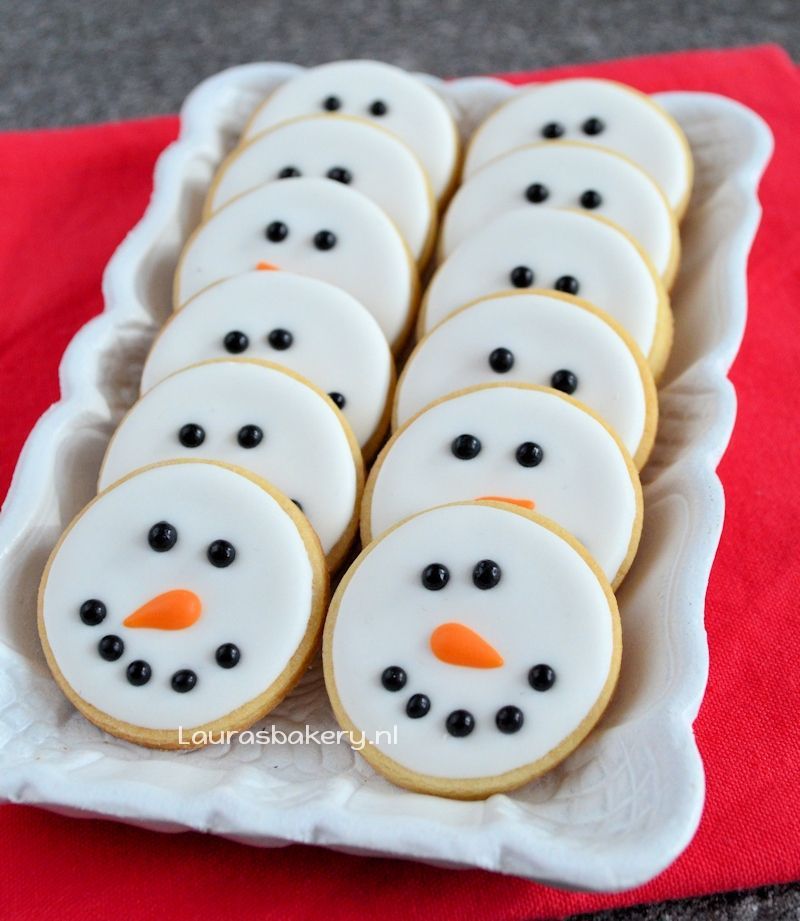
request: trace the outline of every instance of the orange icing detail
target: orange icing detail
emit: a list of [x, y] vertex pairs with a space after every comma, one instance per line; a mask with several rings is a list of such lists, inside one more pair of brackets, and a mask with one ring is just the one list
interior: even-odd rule
[[535, 503], [533, 500], [508, 497], [487, 495], [485, 496], [478, 497], [476, 501], [490, 501], [501, 502], [511, 504], [530, 510], [535, 510]]
[[124, 626], [132, 628], [148, 628], [166, 630], [177, 630], [184, 629], [195, 623], [200, 616], [202, 607], [201, 600], [194, 592], [183, 589], [175, 589], [156, 596], [148, 601], [127, 617], [123, 622]]
[[460, 623], [451, 622], [438, 626], [430, 636], [430, 645], [433, 652], [441, 661], [451, 664], [476, 668], [495, 668], [504, 665], [504, 660], [497, 650], [472, 629]]
[[264, 271], [275, 271], [279, 270], [279, 266], [264, 260], [260, 260], [256, 265], [256, 269]]

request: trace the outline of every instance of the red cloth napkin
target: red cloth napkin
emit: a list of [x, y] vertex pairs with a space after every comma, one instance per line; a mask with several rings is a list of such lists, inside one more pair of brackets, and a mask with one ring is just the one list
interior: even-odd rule
[[[800, 561], [796, 545], [800, 515], [800, 361], [800, 181], [800, 77], [781, 48], [762, 47], [746, 50], [695, 52], [560, 69], [552, 75], [601, 75], [625, 81], [649, 92], [677, 89], [715, 91], [743, 101], [770, 122], [777, 150], [761, 188], [765, 217], [749, 264], [750, 318], [742, 350], [731, 374], [740, 399], [736, 431], [720, 470], [728, 501], [727, 519], [708, 594], [706, 617], [711, 654], [710, 684], [695, 728], [707, 770], [707, 802], [699, 832], [685, 853], [655, 881], [634, 891], [613, 895], [570, 894], [517, 879], [482, 872], [433, 869], [408, 861], [359, 858], [304, 846], [262, 851], [199, 834], [161, 835], [96, 820], [77, 822], [28, 807], [0, 807], [0, 888], [5, 916], [77, 918], [235, 917], [348, 919], [359, 916], [409, 920], [435, 917], [542, 918], [800, 878], [800, 719], [800, 606], [797, 601]], [[0, 337], [0, 489], [5, 489], [22, 442], [39, 415], [58, 397], [57, 368], [63, 350], [77, 329], [101, 309], [101, 269], [124, 234], [139, 218], [150, 194], [154, 159], [177, 130], [175, 117], [120, 124], [0, 136], [0, 291], [3, 319]], [[524, 83], [531, 74], [509, 78]]]

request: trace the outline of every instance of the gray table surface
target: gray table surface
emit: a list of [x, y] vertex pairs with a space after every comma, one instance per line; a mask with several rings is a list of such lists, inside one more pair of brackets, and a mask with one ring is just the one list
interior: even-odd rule
[[[593, 0], [339, 0], [216, 0], [139, 0], [0, 0], [0, 128], [10, 129], [98, 121], [175, 111], [188, 91], [202, 78], [230, 65], [252, 60], [286, 60], [308, 65], [345, 57], [371, 57], [446, 76], [528, 69], [576, 62], [697, 47], [723, 47], [768, 42], [781, 43], [796, 59], [800, 57], [800, 4], [795, 0], [671, 0]], [[695, 919], [800, 919], [800, 886], [784, 886], [599, 914], [596, 921], [689, 921]]]

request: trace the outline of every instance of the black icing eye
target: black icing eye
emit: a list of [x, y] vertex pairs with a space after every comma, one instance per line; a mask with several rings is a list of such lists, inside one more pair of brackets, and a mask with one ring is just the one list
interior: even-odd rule
[[605, 129], [605, 125], [603, 121], [596, 117], [590, 117], [583, 122], [581, 129], [586, 135], [593, 136], [601, 133]]
[[378, 100], [373, 101], [369, 107], [370, 114], [377, 117], [382, 117], [388, 113], [388, 105], [382, 100], [378, 99]]
[[345, 184], [350, 184], [353, 178], [352, 173], [347, 169], [343, 167], [333, 167], [327, 171], [327, 178]]
[[553, 686], [556, 680], [556, 675], [553, 669], [547, 664], [537, 664], [531, 668], [528, 674], [528, 681], [530, 685], [534, 690], [542, 692], [547, 691]]
[[444, 564], [438, 563], [432, 563], [425, 567], [421, 575], [421, 581], [424, 588], [430, 591], [438, 591], [444, 588], [448, 584], [450, 576], [449, 570]]
[[185, 448], [195, 448], [201, 446], [205, 439], [205, 431], [200, 425], [193, 423], [187, 423], [180, 428], [178, 435], [179, 441]]
[[295, 178], [301, 176], [301, 171], [297, 168], [293, 166], [285, 166], [279, 171], [278, 175], [278, 179]]
[[502, 347], [498, 347], [492, 351], [489, 357], [489, 364], [492, 370], [498, 373], [506, 373], [511, 370], [514, 364], [514, 355], [509, 349]]
[[470, 460], [475, 458], [480, 452], [482, 446], [480, 440], [475, 436], [468, 434], [461, 434], [454, 439], [451, 445], [451, 450], [454, 456], [461, 460]]
[[387, 691], [396, 692], [402, 689], [407, 684], [407, 676], [405, 671], [399, 666], [389, 666], [382, 671], [381, 680], [382, 685]]
[[157, 552], [165, 552], [171, 550], [175, 545], [178, 538], [178, 534], [176, 528], [168, 522], [162, 521], [153, 525], [150, 529], [148, 535], [148, 542], [151, 548]]
[[281, 242], [286, 239], [289, 233], [288, 227], [284, 222], [278, 221], [273, 221], [266, 227], [265, 236], [270, 242], [277, 243]]
[[533, 442], [526, 442], [519, 445], [516, 451], [516, 460], [521, 466], [529, 468], [537, 466], [543, 461], [544, 453], [540, 445]]
[[126, 676], [129, 683], [135, 686], [141, 686], [147, 684], [151, 677], [152, 673], [151, 665], [143, 660], [135, 660], [128, 665], [126, 671]]
[[551, 378], [551, 386], [555, 389], [570, 395], [574, 393], [578, 386], [578, 379], [574, 373], [566, 369], [562, 369], [555, 371]]
[[596, 190], [590, 189], [583, 192], [580, 197], [580, 203], [583, 208], [588, 209], [597, 209], [602, 203], [602, 196]]
[[268, 344], [275, 350], [283, 351], [291, 347], [293, 343], [293, 337], [292, 333], [285, 329], [277, 328], [271, 331], [267, 337]]
[[473, 569], [472, 578], [474, 584], [478, 589], [487, 590], [496, 587], [500, 581], [502, 574], [500, 567], [494, 560], [485, 559], [478, 562]]
[[511, 284], [517, 288], [526, 288], [532, 286], [534, 279], [534, 273], [528, 266], [517, 266], [511, 270], [509, 277]]
[[234, 667], [239, 663], [241, 656], [238, 646], [232, 643], [226, 643], [219, 646], [215, 652], [215, 658], [216, 662], [221, 668], [230, 669]]
[[107, 610], [106, 606], [102, 601], [95, 599], [89, 599], [80, 606], [79, 613], [80, 618], [83, 623], [89, 626], [95, 626], [101, 623], [105, 618], [107, 614]]
[[505, 734], [514, 734], [522, 728], [524, 721], [524, 717], [523, 713], [519, 708], [509, 705], [501, 708], [497, 711], [495, 719], [496, 725], [499, 731]]
[[338, 111], [341, 107], [342, 103], [340, 98], [334, 95], [330, 95], [323, 100], [322, 105], [323, 109], [330, 112]]
[[580, 288], [579, 282], [575, 277], [568, 275], [563, 275], [557, 279], [554, 285], [555, 290], [573, 295], [577, 295]]
[[525, 193], [525, 198], [531, 203], [537, 204], [545, 201], [549, 196], [549, 191], [547, 187], [539, 183], [533, 183], [526, 188]]
[[315, 235], [313, 239], [314, 246], [319, 250], [324, 251], [330, 250], [337, 244], [337, 237], [332, 231], [326, 230], [320, 230]]
[[238, 330], [234, 330], [227, 333], [223, 340], [224, 348], [230, 353], [235, 354], [239, 354], [245, 351], [249, 345], [249, 337], [244, 333]]
[[263, 431], [260, 427], [250, 424], [241, 427], [237, 435], [238, 444], [243, 448], [250, 449], [257, 447], [262, 441], [264, 436]]
[[430, 709], [431, 704], [429, 698], [423, 694], [414, 694], [409, 699], [406, 705], [406, 712], [407, 716], [413, 719], [418, 719], [426, 716]]
[[445, 724], [447, 732], [453, 737], [460, 738], [468, 736], [475, 729], [475, 720], [472, 714], [465, 710], [455, 710], [450, 713], [447, 718]]
[[197, 676], [194, 671], [187, 669], [183, 669], [174, 673], [171, 679], [171, 685], [173, 690], [179, 693], [186, 693], [192, 690], [197, 685]]
[[212, 542], [209, 546], [207, 552], [207, 556], [210, 563], [217, 568], [225, 568], [232, 564], [236, 556], [236, 551], [233, 545], [225, 540], [219, 539]]
[[115, 635], [107, 635], [102, 637], [98, 644], [98, 652], [102, 659], [111, 662], [118, 660], [124, 654], [124, 643], [121, 638]]
[[328, 395], [329, 397], [340, 410], [343, 410], [346, 404], [346, 399], [341, 393], [337, 392], [330, 392]]
[[549, 122], [542, 127], [541, 134], [545, 139], [556, 139], [564, 135], [565, 131], [564, 126], [557, 122]]

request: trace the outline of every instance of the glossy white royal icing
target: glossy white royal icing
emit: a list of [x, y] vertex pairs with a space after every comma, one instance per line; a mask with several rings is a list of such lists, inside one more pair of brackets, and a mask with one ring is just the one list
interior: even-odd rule
[[[655, 392], [651, 373], [640, 357], [639, 363], [627, 344], [614, 328], [590, 307], [582, 305], [578, 300], [537, 292], [487, 297], [451, 315], [419, 342], [406, 364], [395, 395], [394, 426], [402, 425], [431, 402], [454, 391], [478, 384], [520, 382], [550, 387], [555, 371], [569, 370], [577, 377], [577, 388], [570, 394], [591, 408], [614, 429], [630, 453], [635, 456], [645, 433], [649, 398], [655, 405]], [[489, 360], [497, 349], [510, 351], [514, 362], [508, 370], [495, 370]], [[507, 367], [495, 358], [497, 368]]]
[[302, 176], [324, 178], [333, 170], [339, 170], [334, 175], [350, 179], [346, 184], [369, 197], [392, 219], [418, 261], [426, 254], [431, 239], [436, 205], [423, 167], [412, 151], [394, 135], [364, 119], [323, 115], [299, 118], [270, 128], [235, 150], [218, 172], [206, 203], [207, 214], [215, 211], [231, 199], [263, 183], [281, 178], [281, 171], [290, 167]]
[[[266, 128], [297, 116], [327, 112], [325, 101], [334, 96], [339, 102], [338, 113], [368, 118], [400, 137], [416, 154], [426, 170], [436, 197], [441, 198], [451, 183], [459, 155], [458, 139], [453, 118], [445, 102], [418, 78], [397, 67], [380, 62], [365, 60], [350, 60], [329, 63], [309, 69], [286, 82], [270, 95], [255, 113], [245, 131], [245, 139], [249, 139]], [[372, 107], [377, 101], [384, 104], [385, 112], [380, 115], [373, 114]]]
[[556, 142], [534, 144], [514, 150], [486, 164], [460, 187], [449, 206], [441, 230], [440, 250], [443, 258], [447, 257], [461, 242], [501, 213], [521, 207], [562, 207], [584, 209], [612, 220], [635, 238], [649, 255], [657, 272], [663, 277], [672, 273], [677, 239], [677, 224], [668, 203], [660, 189], [644, 171], [631, 161], [613, 152], [583, 143]]
[[[328, 676], [350, 721], [376, 743], [378, 750], [405, 769], [421, 774], [457, 779], [491, 777], [539, 761], [574, 732], [602, 695], [613, 664], [615, 613], [601, 581], [569, 542], [529, 518], [490, 505], [466, 504], [433, 509], [410, 520], [388, 534], [358, 560], [340, 596], [330, 645], [332, 672]], [[502, 667], [478, 668], [443, 662], [431, 651], [431, 634], [439, 625], [454, 622], [468, 627], [489, 643], [503, 658]], [[496, 562], [502, 571], [499, 583], [489, 590], [477, 590], [471, 576], [474, 565], [485, 558]], [[456, 739], [445, 730], [447, 715], [462, 708], [474, 717], [474, 728], [468, 736]], [[443, 589], [430, 592], [420, 583], [423, 570], [431, 563], [445, 564], [451, 576]], [[508, 705], [521, 709], [524, 719], [521, 729], [511, 734], [499, 732], [495, 720], [498, 710]], [[555, 683], [546, 691], [533, 690], [527, 679], [532, 666], [545, 664], [554, 669]], [[387, 691], [380, 680], [386, 666], [401, 666], [408, 677], [402, 690]], [[410, 719], [404, 710], [411, 694], [424, 693], [430, 700], [430, 711], [422, 718]]]
[[[374, 538], [413, 513], [444, 503], [495, 496], [535, 502], [535, 510], [558, 523], [584, 544], [612, 583], [628, 555], [637, 527], [638, 512], [636, 474], [617, 441], [598, 420], [572, 400], [552, 390], [532, 388], [525, 385], [482, 385], [434, 404], [396, 432], [379, 457], [367, 484], [361, 524], [368, 538]], [[455, 438], [468, 434], [480, 440], [480, 452], [473, 459], [461, 460], [450, 449]], [[543, 460], [536, 466], [524, 467], [515, 458], [519, 446], [531, 442], [542, 448]]]
[[[386, 214], [366, 196], [342, 184], [319, 178], [299, 178], [268, 183], [231, 201], [198, 228], [185, 247], [177, 271], [175, 304], [178, 308], [199, 291], [218, 280], [255, 269], [263, 261], [289, 271], [325, 280], [349, 292], [373, 314], [391, 345], [397, 344], [407, 327], [416, 294], [416, 268], [401, 235]], [[335, 235], [335, 246], [322, 250], [314, 244], [318, 233], [328, 231]], [[267, 228], [275, 224], [285, 225], [287, 235], [276, 243], [267, 238]]]
[[505, 212], [466, 239], [436, 271], [424, 298], [424, 333], [463, 305], [480, 297], [506, 290], [515, 290], [509, 276], [516, 267], [525, 266], [533, 272], [533, 288], [553, 289], [561, 276], [572, 276], [579, 284], [577, 295], [610, 314], [630, 333], [645, 355], [649, 355], [656, 336], [659, 302], [664, 295], [663, 287], [649, 264], [626, 235], [607, 222], [595, 217], [565, 209], [533, 209], [529, 207]]
[[[213, 460], [234, 464], [261, 476], [300, 504], [317, 533], [327, 556], [346, 533], [352, 518], [358, 494], [360, 456], [354, 457], [357, 446], [340, 413], [325, 395], [281, 369], [242, 359], [213, 361], [192, 366], [166, 378], [137, 401], [120, 424], [108, 446], [99, 477], [100, 490], [136, 469], [155, 462], [178, 458]], [[189, 423], [202, 427], [205, 438], [198, 447], [184, 447], [179, 438], [180, 429]], [[256, 447], [246, 448], [239, 445], [238, 432], [250, 424], [260, 428], [264, 437]]]
[[[191, 464], [156, 466], [126, 480], [89, 505], [70, 528], [51, 564], [43, 590], [43, 619], [47, 640], [59, 670], [77, 695], [114, 719], [150, 729], [189, 728], [216, 720], [263, 694], [284, 670], [306, 632], [313, 605], [313, 566], [297, 525], [271, 494], [248, 478], [215, 464]], [[160, 629], [123, 626], [123, 621], [148, 601], [176, 588], [198, 595], [202, 611], [195, 622], [184, 629]], [[177, 542], [166, 552], [155, 552], [148, 543], [148, 532], [154, 524], [166, 521], [177, 530]], [[223, 568], [214, 567], [207, 558], [208, 545], [219, 539], [230, 541], [235, 550], [234, 562]], [[78, 612], [87, 599], [99, 599], [106, 607], [106, 617], [95, 626], [83, 623]], [[124, 643], [124, 653], [115, 661], [105, 661], [98, 652], [98, 643], [104, 636], [118, 636]], [[126, 678], [127, 665], [139, 659], [149, 664], [152, 674], [146, 685], [134, 686]], [[194, 671], [198, 683], [187, 693], [176, 693], [171, 686], [172, 676], [182, 668]], [[240, 660], [232, 669], [218, 666], [215, 654], [219, 647], [230, 642], [239, 648]]]
[[[674, 210], [679, 210], [689, 193], [692, 179], [692, 171], [686, 142], [679, 127], [654, 100], [622, 84], [600, 79], [581, 78], [557, 81], [523, 90], [490, 114], [478, 129], [466, 154], [464, 175], [469, 178], [485, 163], [510, 150], [543, 139], [542, 130], [546, 125], [556, 124], [562, 129], [561, 140], [577, 140], [618, 151], [640, 165], [658, 183]], [[604, 127], [599, 133], [589, 134], [582, 129], [588, 119], [599, 119]]]
[[[327, 393], [336, 392], [345, 397], [344, 413], [362, 447], [375, 435], [383, 420], [393, 380], [393, 358], [380, 328], [370, 313], [347, 292], [319, 280], [286, 272], [255, 271], [238, 275], [208, 287], [173, 315], [156, 339], [144, 366], [141, 389], [143, 393], [174, 372], [206, 359], [233, 357], [224, 343], [229, 332], [245, 333], [248, 345], [238, 356], [266, 360], [293, 369]], [[291, 333], [291, 345], [283, 350], [271, 346], [269, 336], [276, 329]]]

